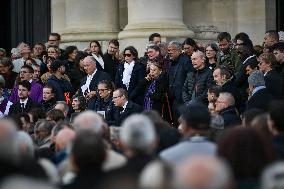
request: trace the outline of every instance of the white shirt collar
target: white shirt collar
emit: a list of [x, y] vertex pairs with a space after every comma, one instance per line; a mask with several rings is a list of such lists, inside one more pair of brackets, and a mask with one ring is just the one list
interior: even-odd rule
[[28, 100], [28, 98], [26, 98], [23, 102], [22, 99], [20, 99], [20, 103], [22, 104], [23, 103], [25, 108]]
[[126, 107], [128, 103], [128, 102], [127, 100], [123, 106], [123, 109], [126, 109]]
[[33, 80], [32, 79], [28, 81], [30, 82], [31, 84]]

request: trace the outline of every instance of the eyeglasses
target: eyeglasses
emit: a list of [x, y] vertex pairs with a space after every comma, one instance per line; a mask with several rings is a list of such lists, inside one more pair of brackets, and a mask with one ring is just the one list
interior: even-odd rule
[[99, 91], [103, 92], [109, 89], [97, 89], [98, 92], [101, 92]]
[[111, 98], [116, 99], [122, 97], [124, 95], [122, 95], [115, 97], [114, 96]]
[[133, 55], [131, 54], [124, 54], [125, 57], [131, 57]]

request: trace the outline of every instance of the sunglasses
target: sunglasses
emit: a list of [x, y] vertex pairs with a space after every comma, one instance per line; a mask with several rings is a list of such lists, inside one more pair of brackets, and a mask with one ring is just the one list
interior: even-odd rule
[[124, 54], [125, 57], [131, 57], [133, 55], [131, 54]]

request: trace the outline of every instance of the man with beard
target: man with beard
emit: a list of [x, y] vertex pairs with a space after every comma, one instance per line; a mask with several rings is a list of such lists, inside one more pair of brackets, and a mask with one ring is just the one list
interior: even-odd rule
[[63, 77], [65, 70], [64, 63], [60, 60], [56, 60], [51, 63], [51, 69], [53, 73], [50, 77], [47, 82], [47, 85], [51, 86], [54, 89], [55, 93], [55, 99], [58, 101], [63, 101], [67, 100], [64, 98], [69, 95], [70, 96], [72, 95], [73, 91], [72, 85], [71, 85], [69, 81], [63, 78]]

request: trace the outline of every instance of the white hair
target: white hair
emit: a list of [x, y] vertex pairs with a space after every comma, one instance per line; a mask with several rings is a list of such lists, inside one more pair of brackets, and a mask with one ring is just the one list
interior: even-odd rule
[[282, 161], [274, 163], [265, 169], [262, 174], [261, 181], [261, 189], [280, 189], [284, 188], [284, 162]]
[[97, 133], [99, 133], [102, 131], [103, 125], [103, 120], [101, 116], [95, 112], [90, 110], [88, 110], [81, 113], [77, 116], [75, 118], [73, 122], [73, 124], [76, 132], [77, 131], [83, 129], [90, 129]]
[[17, 148], [20, 154], [18, 155], [31, 158], [35, 157], [34, 156], [34, 146], [32, 138], [26, 132], [22, 131], [18, 131], [17, 136], [16, 142]]
[[156, 139], [156, 135], [155, 130], [153, 124], [149, 118], [143, 115], [134, 114], [134, 115], [129, 116], [122, 124], [120, 135], [121, 140], [127, 148], [128, 147], [130, 150], [142, 152], [147, 152], [153, 148], [152, 146]]
[[225, 99], [228, 104], [228, 106], [232, 106], [235, 105], [235, 101], [234, 97], [231, 93], [227, 92], [222, 92], [218, 95], [221, 96]]

